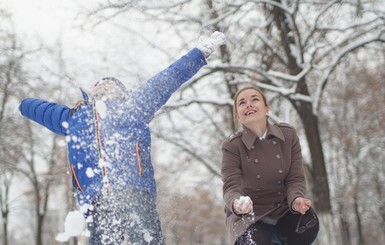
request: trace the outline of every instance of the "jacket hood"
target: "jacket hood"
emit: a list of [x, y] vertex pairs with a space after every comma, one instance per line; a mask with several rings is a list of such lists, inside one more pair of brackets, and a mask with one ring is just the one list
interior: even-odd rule
[[116, 78], [112, 77], [104, 77], [95, 83], [92, 93], [91, 93], [93, 97], [103, 97], [120, 98], [124, 100], [126, 100], [129, 96], [129, 92], [125, 86], [121, 81]]

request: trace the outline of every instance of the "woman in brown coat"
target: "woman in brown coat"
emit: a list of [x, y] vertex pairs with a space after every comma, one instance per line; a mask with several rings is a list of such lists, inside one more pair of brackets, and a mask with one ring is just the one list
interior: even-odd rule
[[255, 87], [248, 87], [239, 90], [235, 96], [233, 108], [236, 119], [243, 125], [243, 130], [234, 134], [225, 140], [222, 147], [223, 158], [222, 163], [223, 193], [225, 203], [226, 223], [227, 230], [232, 244], [239, 245], [257, 244], [262, 245], [270, 245], [274, 241], [273, 237], [277, 235], [282, 244], [295, 245], [310, 245], [315, 239], [319, 230], [318, 218], [311, 206], [311, 201], [305, 198], [305, 182], [300, 143], [294, 128], [287, 124], [273, 124], [268, 121], [268, 112], [269, 108], [264, 95], [261, 90]]

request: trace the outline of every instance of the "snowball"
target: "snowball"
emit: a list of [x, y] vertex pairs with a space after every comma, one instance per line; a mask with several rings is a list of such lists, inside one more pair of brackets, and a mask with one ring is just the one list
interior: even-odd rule
[[100, 168], [107, 167], [111, 167], [111, 163], [107, 162], [106, 163], [103, 159], [99, 159], [98, 164], [98, 165]]
[[81, 235], [84, 231], [85, 225], [85, 220], [81, 212], [79, 211], [72, 211], [67, 214], [67, 215], [65, 219], [64, 229], [65, 231], [61, 233], [58, 234], [55, 239], [60, 242], [65, 242], [69, 240], [72, 237]]
[[147, 243], [149, 243], [154, 239], [148, 231], [145, 231], [144, 234], [144, 238]]
[[71, 140], [71, 138], [68, 134], [65, 138], [66, 142], [70, 142]]
[[66, 129], [70, 128], [69, 127], [69, 123], [66, 121], [65, 120], [62, 124], [62, 126]]
[[72, 141], [77, 142], [78, 140], [77, 136], [72, 136], [71, 140], [72, 138]]
[[94, 170], [93, 172], [92, 168], [88, 167], [86, 171], [86, 175], [90, 178], [94, 177]]
[[68, 213], [66, 218], [65, 221], [65, 232], [70, 236], [77, 236], [81, 234], [84, 229], [85, 225], [85, 220], [81, 212], [79, 211], [73, 211]]
[[241, 202], [246, 202], [250, 200], [250, 197], [248, 196], [241, 196], [240, 199]]
[[69, 240], [70, 238], [64, 231], [63, 233], [59, 233], [56, 237], [56, 239], [55, 237], [56, 241], [61, 242], [65, 242]]
[[[92, 211], [94, 209], [93, 205], [89, 204], [82, 204], [84, 205], [80, 205], [79, 209], [84, 213], [87, 213], [88, 210]], [[93, 216], [89, 216], [87, 217], [91, 217]]]

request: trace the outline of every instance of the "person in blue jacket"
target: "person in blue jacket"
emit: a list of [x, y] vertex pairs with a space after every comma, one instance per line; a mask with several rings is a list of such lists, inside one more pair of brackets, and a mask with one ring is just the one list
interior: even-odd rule
[[93, 245], [102, 244], [121, 244], [126, 233], [131, 244], [164, 244], [158, 213], [156, 209], [156, 186], [151, 158], [151, 137], [149, 125], [155, 114], [168, 100], [176, 90], [198, 72], [200, 68], [206, 64], [206, 58], [220, 45], [225, 44], [225, 35], [220, 32], [214, 32], [211, 37], [201, 42], [192, 50], [134, 91], [129, 93], [123, 83], [112, 77], [106, 77], [97, 82], [89, 95], [82, 90], [84, 99], [73, 108], [63, 105], [34, 98], [23, 99], [19, 107], [22, 115], [44, 126], [55, 133], [66, 137], [68, 144], [68, 157], [73, 178], [73, 185], [77, 191], [78, 204], [86, 216], [90, 233], [89, 244]]

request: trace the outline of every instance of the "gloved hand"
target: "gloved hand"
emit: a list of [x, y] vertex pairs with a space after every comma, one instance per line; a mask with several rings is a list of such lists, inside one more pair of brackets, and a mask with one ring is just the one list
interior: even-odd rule
[[238, 214], [246, 214], [252, 211], [253, 207], [253, 205], [252, 201], [249, 196], [242, 196], [238, 199], [235, 199], [233, 205], [234, 211]]
[[197, 48], [201, 51], [205, 58], [207, 58], [213, 53], [215, 49], [221, 45], [223, 45], [226, 43], [226, 39], [225, 35], [222, 32], [216, 31], [207, 39], [205, 40], [200, 40], [197, 46]]

